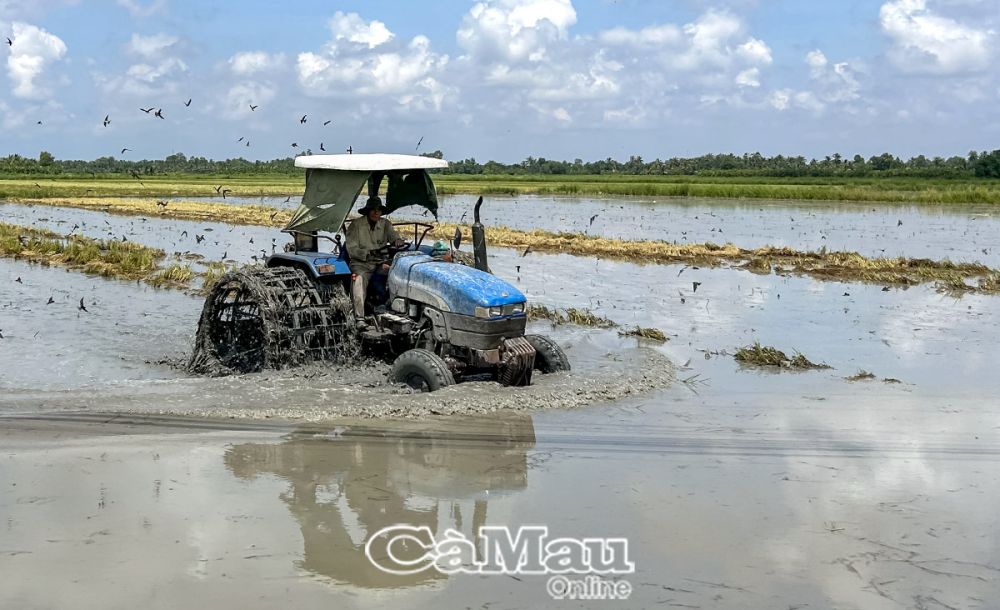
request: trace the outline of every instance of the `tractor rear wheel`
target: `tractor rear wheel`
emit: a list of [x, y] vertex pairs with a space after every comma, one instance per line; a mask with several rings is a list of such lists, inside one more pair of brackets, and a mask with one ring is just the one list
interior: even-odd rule
[[207, 297], [199, 323], [195, 346], [188, 368], [193, 372], [218, 375], [258, 371], [267, 368], [282, 368], [317, 359], [345, 360], [357, 356], [358, 344], [351, 304], [343, 290], [321, 293], [315, 283], [300, 269], [285, 267], [266, 268], [249, 267], [226, 273], [216, 284]]
[[394, 362], [389, 374], [390, 380], [408, 385], [415, 390], [432, 392], [455, 383], [454, 377], [444, 360], [432, 352], [424, 349], [411, 349], [400, 355]]
[[534, 368], [544, 374], [570, 370], [571, 368], [569, 361], [565, 353], [559, 345], [546, 336], [533, 334], [531, 335], [525, 335], [525, 339], [534, 347], [536, 353]]

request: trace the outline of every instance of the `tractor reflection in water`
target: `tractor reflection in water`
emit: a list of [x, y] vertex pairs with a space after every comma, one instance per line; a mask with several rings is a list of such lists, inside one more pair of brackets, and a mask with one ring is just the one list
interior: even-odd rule
[[[364, 554], [368, 537], [383, 528], [399, 524], [428, 527], [436, 539], [448, 527], [478, 543], [479, 528], [487, 523], [488, 499], [527, 488], [528, 452], [536, 445], [532, 418], [523, 416], [496, 422], [483, 436], [483, 442], [470, 443], [464, 433], [458, 443], [437, 431], [407, 432], [406, 437], [384, 438], [384, 432], [350, 428], [333, 435], [316, 429], [294, 433], [289, 440], [277, 444], [249, 443], [231, 446], [224, 455], [225, 467], [242, 481], [272, 474], [289, 483], [289, 488], [279, 496], [301, 528], [304, 547], [300, 568], [340, 583], [366, 588], [408, 587], [444, 579], [445, 575], [433, 568], [406, 575], [389, 574], [376, 567]], [[393, 545], [394, 554], [402, 560], [416, 559], [425, 552], [419, 546]], [[373, 554], [386, 553], [384, 548], [373, 547]]]

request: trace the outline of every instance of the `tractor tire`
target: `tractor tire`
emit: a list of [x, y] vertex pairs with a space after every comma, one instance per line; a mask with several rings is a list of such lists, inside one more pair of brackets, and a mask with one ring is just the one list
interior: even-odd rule
[[559, 345], [544, 335], [525, 335], [525, 339], [533, 346], [536, 352], [534, 368], [544, 374], [571, 370], [570, 363], [566, 355]]
[[405, 384], [416, 390], [432, 392], [456, 383], [454, 377], [444, 360], [432, 352], [424, 349], [411, 349], [400, 355], [394, 362], [389, 373], [389, 377], [392, 381]]
[[188, 366], [189, 371], [200, 374], [217, 375], [254, 372], [264, 369], [278, 369], [320, 359], [346, 361], [359, 355], [359, 344], [351, 304], [343, 290], [321, 293], [317, 286], [302, 270], [289, 267], [246, 267], [225, 274], [214, 286], [207, 297], [199, 323], [194, 350]]

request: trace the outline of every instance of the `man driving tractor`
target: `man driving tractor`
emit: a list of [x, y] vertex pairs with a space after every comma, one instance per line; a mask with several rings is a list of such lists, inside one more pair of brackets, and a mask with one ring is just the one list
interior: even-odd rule
[[353, 275], [352, 282], [352, 293], [355, 316], [359, 323], [363, 324], [365, 312], [364, 307], [368, 285], [374, 273], [387, 274], [389, 265], [378, 251], [389, 245], [399, 248], [405, 243], [390, 222], [381, 216], [387, 210], [378, 196], [372, 196], [358, 212], [362, 217], [352, 221], [346, 232], [346, 245], [350, 260], [350, 269]]

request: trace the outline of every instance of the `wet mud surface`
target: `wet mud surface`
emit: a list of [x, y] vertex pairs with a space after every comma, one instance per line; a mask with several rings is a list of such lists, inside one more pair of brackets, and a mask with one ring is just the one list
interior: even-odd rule
[[[621, 324], [661, 328], [669, 342], [654, 347], [601, 330], [534, 323], [565, 346], [575, 369], [519, 391], [479, 382], [416, 397], [383, 382], [385, 366], [331, 370], [320, 366], [221, 379], [194, 378], [182, 371], [202, 304], [195, 296], [9, 261], [0, 261], [0, 492], [0, 607], [174, 607], [212, 600], [222, 608], [319, 607], [617, 607], [604, 602], [570, 604], [549, 599], [543, 577], [436, 576], [400, 582], [372, 570], [361, 551], [367, 534], [392, 521], [427, 523], [436, 532], [487, 525], [546, 524], [561, 536], [626, 536], [636, 563], [630, 607], [763, 608], [991, 608], [1000, 589], [1000, 524], [994, 514], [1000, 491], [1000, 379], [995, 375], [1000, 299], [985, 295], [947, 296], [926, 287], [902, 289], [670, 265], [639, 265], [494, 249], [490, 253], [493, 270], [548, 307], [587, 307]], [[245, 262], [255, 247], [280, 236], [270, 229], [114, 217], [69, 210], [0, 206], [61, 232], [86, 219], [88, 235], [131, 230], [146, 245]], [[731, 354], [754, 340], [832, 366], [829, 370], [795, 372], [740, 366]], [[908, 255], [949, 256], [932, 230], [905, 241]], [[967, 249], [990, 248], [991, 238], [977, 234]], [[849, 381], [861, 368], [876, 375], [872, 380]], [[212, 237], [196, 245], [192, 231]], [[90, 314], [75, 310], [82, 295]]]

